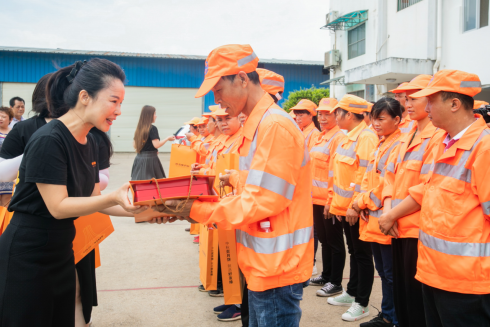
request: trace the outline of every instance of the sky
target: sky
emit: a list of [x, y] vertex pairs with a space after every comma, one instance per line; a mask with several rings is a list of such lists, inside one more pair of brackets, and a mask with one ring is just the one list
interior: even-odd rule
[[150, 53], [206, 55], [214, 48], [226, 44], [251, 44], [259, 58], [323, 61], [325, 52], [330, 50], [330, 32], [319, 28], [325, 25], [325, 17], [329, 7], [328, 0], [251, 0], [245, 1], [225, 0], [64, 0], [0, 0], [0, 20], [2, 24], [0, 31], [0, 46], [73, 49], [78, 50], [96, 50]]

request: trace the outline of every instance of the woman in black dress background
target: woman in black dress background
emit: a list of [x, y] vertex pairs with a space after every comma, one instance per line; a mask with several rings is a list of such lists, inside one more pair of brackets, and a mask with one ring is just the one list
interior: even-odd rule
[[94, 127], [106, 132], [115, 118], [121, 114], [120, 108], [124, 97], [124, 73], [120, 67], [109, 61], [101, 59], [93, 59], [84, 65], [80, 62], [60, 70], [50, 77], [47, 87], [47, 100], [50, 111], [54, 115], [65, 112], [58, 120], [54, 120], [39, 129], [31, 138], [26, 147], [20, 168], [19, 181], [9, 209], [15, 212], [11, 222], [0, 239], [0, 326], [75, 326], [75, 296], [76, 276], [72, 244], [75, 233], [73, 220], [80, 216], [98, 212], [119, 216], [131, 215], [146, 209], [132, 206], [127, 199], [128, 183], [116, 191], [106, 195], [100, 195], [98, 171], [99, 158], [96, 141], [89, 131]]

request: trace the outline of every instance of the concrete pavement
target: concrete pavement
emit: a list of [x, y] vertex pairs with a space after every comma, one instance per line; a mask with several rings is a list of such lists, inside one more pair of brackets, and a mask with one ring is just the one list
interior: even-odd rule
[[[223, 304], [223, 298], [213, 298], [202, 292], [198, 292], [197, 287], [199, 283], [198, 245], [192, 243], [193, 237], [183, 230], [190, 225], [186, 222], [179, 222], [165, 225], [135, 224], [132, 218], [111, 217], [116, 231], [100, 245], [102, 266], [97, 269], [98, 300], [99, 306], [93, 309], [92, 327], [127, 326], [143, 326], [147, 327], [160, 326], [241, 326], [240, 322], [219, 322], [212, 311], [213, 307]], [[321, 326], [342, 327], [359, 326], [359, 322], [343, 322], [340, 315], [348, 308], [328, 305], [326, 298], [316, 297], [315, 292], [321, 287], [311, 286], [306, 288], [301, 306], [303, 310], [301, 326]], [[113, 191], [130, 179], [131, 168], [135, 154], [117, 154], [112, 157], [110, 184], [104, 193]], [[370, 303], [380, 309], [381, 295], [381, 280], [376, 276]], [[166, 172], [168, 172], [169, 154], [161, 154], [160, 158]], [[349, 274], [348, 255], [342, 285], [346, 287]], [[317, 267], [321, 269], [321, 255], [317, 254]], [[377, 310], [370, 306], [371, 316], [377, 315]]]

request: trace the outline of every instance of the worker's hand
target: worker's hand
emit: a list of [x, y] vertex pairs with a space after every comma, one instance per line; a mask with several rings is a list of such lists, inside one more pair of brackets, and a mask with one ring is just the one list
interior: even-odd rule
[[225, 168], [225, 174], [220, 173], [219, 176], [220, 181], [224, 183], [225, 186], [232, 186], [229, 181], [232, 173], [237, 172], [236, 170], [226, 170]]
[[356, 224], [359, 218], [359, 216], [358, 212], [353, 209], [348, 208], [346, 214], [346, 222], [348, 222], [350, 226], [352, 226]]
[[358, 213], [362, 212], [361, 211], [360, 207], [359, 206], [358, 201], [354, 201], [353, 205], [352, 206], [354, 210]]
[[340, 215], [335, 215], [335, 216], [339, 222], [342, 222], [342, 216]]
[[382, 214], [378, 220], [379, 227], [381, 232], [386, 235], [388, 235], [388, 234], [396, 221], [390, 216], [391, 211], [389, 211], [387, 212]]
[[185, 134], [187, 139], [187, 140], [192, 141], [191, 138], [196, 136], [192, 133], [187, 133]]
[[177, 217], [175, 216], [181, 217], [186, 220], [192, 223], [198, 223], [190, 218], [190, 212], [193, 204], [195, 200], [190, 198], [182, 209], [182, 203], [186, 200], [168, 200], [164, 202], [166, 206], [162, 205], [153, 206], [152, 209], [155, 211], [162, 213], [162, 217]]
[[367, 209], [365, 209], [360, 211], [360, 215], [361, 219], [362, 219], [367, 222], [369, 222], [369, 210]]
[[324, 218], [326, 219], [330, 219], [332, 218], [332, 214], [330, 212], [330, 205], [326, 204], [328, 205], [325, 205], [324, 210]]
[[388, 234], [389, 235], [395, 238], [398, 238], [399, 237], [398, 224], [396, 220], [395, 222], [390, 230]]
[[195, 163], [191, 165], [191, 174], [199, 174], [200, 170], [203, 166], [204, 165], [197, 163]]

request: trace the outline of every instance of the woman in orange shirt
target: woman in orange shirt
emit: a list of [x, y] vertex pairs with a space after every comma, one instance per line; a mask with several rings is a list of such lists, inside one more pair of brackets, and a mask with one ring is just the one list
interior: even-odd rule
[[290, 109], [294, 112], [296, 122], [302, 131], [306, 141], [309, 151], [313, 146], [313, 140], [317, 138], [320, 133], [321, 128], [318, 119], [316, 110], [318, 105], [307, 99], [303, 99], [298, 102], [298, 104]]

